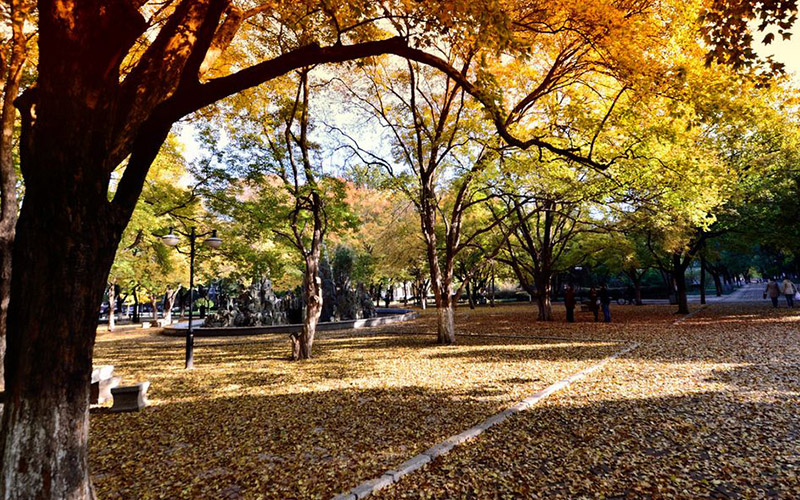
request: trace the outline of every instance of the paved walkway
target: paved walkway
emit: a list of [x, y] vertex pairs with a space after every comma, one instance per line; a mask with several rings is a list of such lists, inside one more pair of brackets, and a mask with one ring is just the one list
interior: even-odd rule
[[[733, 292], [733, 293], [719, 297], [715, 296], [716, 295], [707, 296], [707, 303], [728, 302], [759, 302], [763, 300], [762, 296], [765, 285], [759, 284], [746, 284]], [[693, 301], [699, 302], [699, 296], [695, 297], [692, 297]]]
[[[713, 292], [706, 295], [706, 302], [709, 304], [723, 302], [758, 302], [763, 300], [762, 295], [765, 284], [747, 284], [737, 289], [732, 293], [718, 297]], [[665, 305], [670, 303], [667, 299], [646, 299], [642, 302], [646, 305]], [[690, 304], [699, 304], [700, 300], [700, 295], [689, 295], [688, 300]]]

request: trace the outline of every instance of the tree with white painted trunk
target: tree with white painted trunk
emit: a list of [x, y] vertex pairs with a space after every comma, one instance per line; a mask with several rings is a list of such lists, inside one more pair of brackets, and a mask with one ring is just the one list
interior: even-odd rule
[[[394, 158], [387, 158], [378, 151], [365, 150], [346, 130], [339, 130], [347, 141], [356, 161], [382, 168], [391, 179], [393, 188], [413, 204], [417, 212], [437, 311], [438, 344], [455, 344], [454, 312], [460, 289], [455, 282], [455, 267], [458, 254], [499, 223], [490, 219], [485, 225], [464, 230], [465, 216], [492, 198], [481, 187], [486, 173], [496, 162], [500, 148], [484, 127], [477, 107], [469, 100], [466, 91], [454, 80], [408, 60], [405, 67], [382, 64], [365, 68], [362, 74], [372, 93], [359, 92], [352, 83], [341, 81], [357, 105], [384, 129], [386, 141], [392, 145]], [[471, 62], [463, 60], [462, 73], [468, 74]], [[451, 54], [449, 60], [452, 65], [458, 64], [458, 58]]]
[[320, 261], [326, 234], [331, 230], [351, 229], [356, 222], [346, 202], [346, 187], [344, 181], [325, 174], [315, 140], [311, 87], [322, 90], [324, 83], [312, 79], [311, 68], [302, 68], [290, 77], [281, 78], [229, 100], [229, 105], [205, 126], [218, 132], [205, 134], [211, 154], [206, 158], [204, 175], [214, 179], [212, 188], [208, 190], [210, 206], [224, 216], [238, 220], [255, 241], [268, 235], [296, 256], [303, 271], [302, 292], [305, 312], [302, 331], [290, 336], [292, 343], [292, 360], [311, 359], [316, 329], [322, 310], [323, 295], [320, 274]]

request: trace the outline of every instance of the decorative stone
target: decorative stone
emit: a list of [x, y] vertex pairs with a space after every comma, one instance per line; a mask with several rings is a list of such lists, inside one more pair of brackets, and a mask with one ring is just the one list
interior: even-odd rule
[[103, 365], [93, 369], [91, 374], [90, 397], [90, 404], [96, 404], [104, 402], [111, 398], [110, 390], [118, 385], [121, 380], [119, 377], [113, 377], [114, 366], [110, 365]]
[[114, 369], [114, 365], [102, 365], [93, 369], [91, 376], [91, 383], [99, 382], [101, 380], [111, 378], [113, 374]]
[[119, 386], [123, 377], [117, 376], [101, 380], [97, 383], [91, 384], [90, 403], [93, 404], [101, 404], [112, 399], [112, 395], [111, 390]]
[[[220, 297], [220, 309], [204, 318], [203, 327], [212, 328], [272, 326], [303, 323], [305, 308], [304, 297], [300, 288], [279, 298], [274, 294], [269, 279], [259, 283], [253, 283], [248, 289], [239, 284], [239, 292], [234, 298]], [[363, 284], [353, 287], [348, 274], [339, 273], [339, 281], [333, 278], [329, 264], [323, 259], [321, 263], [320, 275], [316, 278], [322, 290], [323, 302], [320, 317], [322, 323], [344, 320], [370, 319], [377, 317], [377, 311]]]
[[146, 394], [150, 384], [149, 380], [132, 386], [118, 387], [111, 389], [111, 393], [114, 399], [114, 403], [111, 412], [124, 412], [139, 411], [147, 406]]

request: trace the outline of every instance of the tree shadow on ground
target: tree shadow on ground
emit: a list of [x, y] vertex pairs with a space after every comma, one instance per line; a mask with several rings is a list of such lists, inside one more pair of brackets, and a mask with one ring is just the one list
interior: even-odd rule
[[687, 396], [602, 400], [580, 405], [540, 405], [518, 414], [475, 441], [430, 464], [423, 471], [378, 494], [374, 498], [603, 498], [626, 499], [653, 498], [797, 498], [800, 487], [796, 473], [800, 465], [797, 443], [800, 427], [795, 410], [800, 401], [796, 394], [781, 402], [741, 401], [732, 393], [710, 392]]
[[[469, 338], [452, 347], [435, 347], [431, 337], [383, 335], [325, 339], [316, 344], [316, 359], [302, 363], [285, 362], [286, 345], [271, 343], [217, 343], [196, 349], [197, 369], [185, 373], [180, 341], [168, 344], [105, 342], [98, 360], [115, 364], [130, 380], [151, 379], [157, 405], [137, 414], [92, 415], [91, 462], [100, 498], [135, 498], [146, 492], [154, 497], [213, 498], [325, 498], [376, 476], [444, 438], [461, 431], [543, 387], [596, 361], [594, 353], [564, 352], [550, 360], [525, 352], [525, 347], [553, 344], [529, 339]], [[549, 497], [571, 498], [600, 495], [613, 498], [684, 497], [798, 497], [797, 478], [789, 473], [798, 467], [798, 389], [791, 368], [797, 361], [798, 332], [781, 321], [754, 332], [746, 320], [723, 325], [689, 323], [657, 326], [643, 331], [617, 326], [599, 333], [639, 340], [643, 345], [619, 362], [633, 373], [629, 379], [607, 381], [598, 373], [579, 383], [573, 400], [560, 394], [495, 428], [482, 438], [402, 483], [412, 497], [424, 493], [442, 498]], [[742, 364], [685, 373], [722, 390], [699, 392], [690, 383], [679, 388], [697, 393], [677, 396], [652, 375], [707, 363]], [[618, 397], [617, 388], [638, 383], [641, 387], [628, 398]], [[523, 364], [506, 352], [518, 348], [528, 357]], [[401, 368], [411, 372], [398, 382], [394, 377]], [[767, 359], [767, 374], [756, 368]], [[536, 323], [525, 331], [541, 334]], [[430, 375], [425, 370], [432, 365], [440, 369]], [[475, 378], [461, 384], [467, 373]]]
[[[559, 344], [539, 343], [535, 345], [521, 344], [512, 347], [499, 345], [495, 345], [490, 348], [475, 348], [467, 350], [454, 352], [442, 352], [434, 353], [428, 356], [432, 359], [445, 359], [460, 358], [473, 362], [489, 362], [510, 361], [523, 363], [535, 360], [557, 362], [569, 360], [600, 360], [624, 347], [618, 344], [606, 343], [578, 344]], [[563, 345], [570, 345], [568, 349], [562, 349]]]
[[[234, 396], [160, 405], [137, 414], [95, 415], [92, 420], [92, 470], [100, 498], [133, 498], [143, 491], [157, 497], [212, 498], [326, 498], [379, 475], [428, 447], [486, 418], [495, 410], [490, 403], [417, 387], [382, 389], [353, 389], [270, 396]], [[421, 495], [443, 498], [524, 497], [567, 498], [603, 496], [611, 498], [637, 498], [658, 496], [734, 498], [765, 497], [789, 498], [799, 485], [793, 472], [800, 466], [796, 443], [800, 430], [795, 411], [800, 400], [796, 394], [781, 402], [739, 401], [732, 392], [711, 392], [685, 396], [602, 400], [576, 405], [540, 405], [518, 415], [403, 482], [386, 496], [398, 496], [406, 489], [412, 498]]]
[[164, 403], [134, 414], [97, 413], [92, 415], [91, 465], [98, 494], [100, 498], [134, 497], [141, 491], [160, 497], [215, 498], [219, 490], [232, 489], [247, 497], [263, 494], [270, 498], [300, 498], [325, 497], [336, 491], [349, 488], [354, 478], [373, 476], [455, 433], [478, 422], [496, 410], [496, 404], [476, 397], [480, 393], [459, 395], [446, 391], [439, 392], [417, 387], [384, 389], [347, 389], [266, 396], [220, 396], [187, 402]]

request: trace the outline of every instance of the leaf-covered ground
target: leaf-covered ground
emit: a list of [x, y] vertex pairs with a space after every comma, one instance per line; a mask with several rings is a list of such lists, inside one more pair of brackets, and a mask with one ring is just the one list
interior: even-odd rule
[[[774, 311], [761, 304], [719, 304], [678, 325], [641, 325], [632, 329], [621, 325], [614, 329], [614, 337], [635, 338], [643, 345], [637, 350], [521, 414], [492, 429], [469, 445], [459, 448], [387, 490], [382, 490], [375, 498], [800, 498], [800, 316], [785, 309]], [[612, 330], [597, 329], [591, 334], [602, 338]]]
[[[126, 383], [150, 379], [152, 406], [136, 414], [93, 413], [90, 449], [94, 482], [99, 498], [327, 498], [375, 476], [445, 438], [467, 428], [528, 395], [621, 349], [612, 339], [637, 340], [642, 347], [571, 386], [378, 494], [382, 497], [495, 498], [658, 497], [800, 497], [797, 474], [800, 463], [800, 381], [800, 317], [784, 309], [774, 311], [761, 305], [716, 305], [675, 326], [672, 306], [613, 307], [614, 324], [594, 324], [587, 313], [580, 313], [576, 324], [564, 324], [560, 308], [555, 323], [537, 324], [532, 304], [458, 311], [457, 329], [464, 334], [455, 347], [433, 346], [434, 317], [429, 313], [414, 322], [388, 326], [372, 332], [336, 332], [317, 342], [314, 361], [298, 363], [287, 362], [288, 344], [282, 337], [197, 340], [195, 371], [183, 371], [183, 342], [146, 333], [103, 334], [98, 339], [95, 364], [114, 364]], [[577, 340], [541, 340], [541, 336], [572, 338]], [[604, 342], [577, 341], [587, 337], [609, 340]]]
[[[144, 333], [103, 334], [98, 340], [94, 364], [113, 364], [126, 384], [149, 379], [151, 407], [137, 414], [112, 414], [94, 411], [91, 426], [91, 464], [95, 487], [100, 498], [132, 497], [189, 498], [328, 498], [333, 493], [353, 487], [360, 479], [374, 476], [542, 388], [592, 364], [620, 348], [614, 342], [577, 342], [522, 338], [466, 337], [455, 346], [435, 346], [433, 334], [398, 334], [390, 327], [381, 332], [339, 332], [315, 343], [315, 360], [299, 363], [288, 362], [289, 345], [285, 335], [260, 338], [197, 339], [194, 371], [183, 370], [183, 341]], [[429, 318], [402, 327], [424, 332], [433, 328]], [[515, 320], [530, 328], [530, 306]]]

